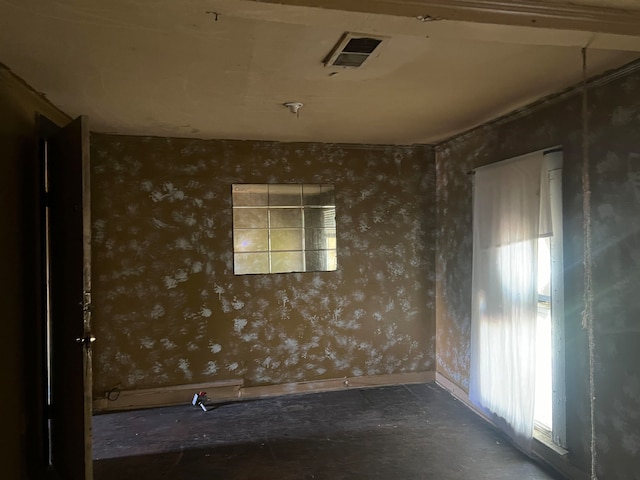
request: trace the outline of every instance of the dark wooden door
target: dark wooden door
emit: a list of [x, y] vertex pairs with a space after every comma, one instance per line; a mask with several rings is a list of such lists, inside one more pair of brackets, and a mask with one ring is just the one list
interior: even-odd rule
[[49, 215], [49, 266], [51, 375], [51, 462], [59, 477], [65, 480], [92, 480], [91, 423], [92, 406], [91, 309], [91, 250], [89, 167], [89, 135], [85, 117], [80, 117], [47, 138], [47, 199]]

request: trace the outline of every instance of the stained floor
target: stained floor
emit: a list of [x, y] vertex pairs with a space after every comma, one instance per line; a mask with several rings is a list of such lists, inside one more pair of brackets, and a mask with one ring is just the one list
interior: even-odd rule
[[94, 467], [96, 480], [160, 480], [165, 479], [188, 480], [307, 480], [378, 479], [411, 480], [487, 479], [494, 480], [537, 480], [562, 478], [540, 467], [510, 445], [505, 438], [436, 384], [418, 384], [287, 396], [221, 405], [206, 413], [187, 402], [181, 406], [107, 414], [94, 417]]

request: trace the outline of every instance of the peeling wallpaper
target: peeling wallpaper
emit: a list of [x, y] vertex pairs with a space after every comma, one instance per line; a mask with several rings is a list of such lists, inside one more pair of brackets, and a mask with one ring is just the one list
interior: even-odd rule
[[[581, 96], [575, 95], [540, 104], [523, 115], [476, 130], [440, 146], [436, 151], [438, 220], [436, 265], [437, 277], [437, 370], [463, 388], [468, 390], [471, 289], [472, 225], [472, 179], [466, 172], [476, 167], [556, 145], [562, 145], [564, 150], [563, 182], [567, 412], [567, 437], [570, 462], [588, 473], [590, 462], [590, 406], [588, 388], [588, 348], [586, 334], [581, 325], [583, 305], [583, 253]], [[588, 96], [590, 127], [589, 138], [592, 188], [593, 276], [596, 367], [595, 378], [596, 393], [595, 406], [598, 479], [640, 480], [640, 319], [640, 156], [640, 74], [633, 73], [607, 84], [591, 87]]]
[[[431, 147], [369, 147], [114, 136], [94, 134], [92, 138], [93, 321], [96, 338], [94, 362], [94, 395], [99, 399], [111, 388], [134, 389], [243, 378], [245, 385], [279, 384], [330, 378], [435, 370], [435, 169]], [[338, 271], [330, 272], [233, 276], [233, 261], [231, 183], [333, 183], [336, 188]]]

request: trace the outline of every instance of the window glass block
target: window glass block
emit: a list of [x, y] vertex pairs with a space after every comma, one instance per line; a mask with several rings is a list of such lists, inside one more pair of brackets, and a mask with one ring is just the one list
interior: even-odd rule
[[336, 250], [318, 250], [314, 251], [305, 251], [306, 267], [306, 271], [332, 271], [337, 269], [337, 259]]
[[269, 184], [269, 205], [278, 206], [298, 206], [302, 205], [302, 184]]
[[240, 230], [236, 229], [234, 232], [234, 252], [242, 252], [269, 251], [268, 229], [256, 229]]
[[297, 272], [304, 271], [304, 258], [302, 250], [295, 252], [272, 252], [271, 265], [271, 272], [274, 273]]
[[303, 246], [302, 240], [303, 236], [303, 229], [287, 229], [277, 230], [271, 229], [271, 251], [292, 250], [302, 250]]
[[329, 184], [303, 184], [303, 205], [324, 206], [335, 206], [335, 201], [334, 186]]
[[335, 248], [335, 229], [311, 228], [313, 229], [305, 229], [305, 250], [314, 250]]
[[270, 228], [285, 228], [287, 227], [302, 228], [302, 208], [282, 208], [278, 209], [270, 209]]
[[234, 207], [241, 206], [264, 206], [268, 205], [268, 185], [264, 184], [234, 184], [232, 187], [232, 198]]
[[306, 228], [336, 228], [335, 207], [323, 208], [318, 208], [310, 207], [304, 209], [304, 222]]
[[265, 252], [263, 253], [238, 253], [234, 254], [234, 274], [238, 275], [243, 274], [264, 274], [269, 273], [269, 254]]
[[235, 208], [233, 211], [233, 226], [235, 229], [256, 228], [268, 228], [268, 210], [265, 208]]

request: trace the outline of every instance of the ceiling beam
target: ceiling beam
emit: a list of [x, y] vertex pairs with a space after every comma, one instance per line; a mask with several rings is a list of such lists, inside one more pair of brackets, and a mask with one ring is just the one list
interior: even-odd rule
[[323, 8], [337, 10], [411, 17], [421, 17], [427, 20], [436, 19], [546, 28], [626, 35], [640, 36], [640, 9], [628, 10], [596, 6], [571, 4], [548, 0], [349, 0], [256, 0], [262, 2]]

